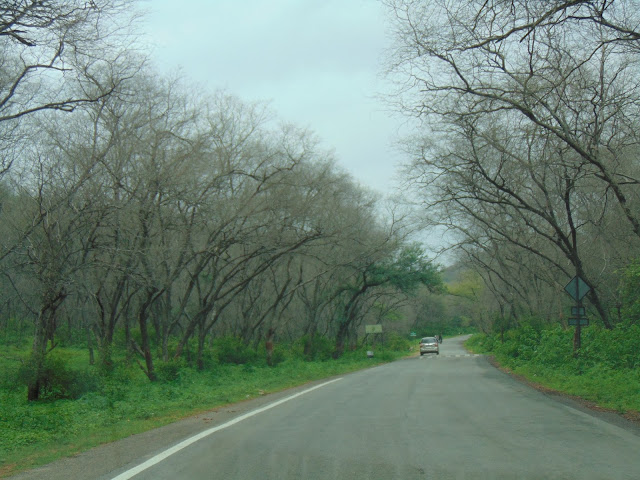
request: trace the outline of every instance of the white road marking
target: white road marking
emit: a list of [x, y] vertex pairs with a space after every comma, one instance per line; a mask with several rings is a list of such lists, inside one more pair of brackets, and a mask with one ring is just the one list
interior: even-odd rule
[[470, 357], [479, 357], [483, 355], [477, 354], [448, 354], [450, 355], [445, 354], [441, 354], [439, 355], [428, 355], [418, 357], [421, 359], [425, 358], [451, 358]]
[[342, 379], [342, 377], [340, 377], [315, 386], [257, 409], [237, 417], [225, 423], [204, 431], [187, 439], [160, 453], [143, 463], [114, 477], [112, 480], [127, 480], [149, 468], [190, 445], [216, 432], [231, 426], [251, 417], [282, 404], [288, 401], [327, 385]]

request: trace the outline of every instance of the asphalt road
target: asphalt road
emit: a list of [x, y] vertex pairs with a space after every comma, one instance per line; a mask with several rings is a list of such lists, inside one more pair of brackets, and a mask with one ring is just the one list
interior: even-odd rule
[[[211, 413], [205, 426], [202, 420], [184, 424], [179, 434], [175, 433], [176, 426], [136, 437], [142, 452], [133, 458], [133, 447], [102, 447], [76, 459], [69, 459], [20, 476], [25, 479], [47, 478], [152, 479], [385, 479], [640, 479], [640, 431], [632, 425], [620, 424], [553, 398], [522, 384], [492, 367], [484, 357], [465, 353], [459, 338], [442, 343], [440, 355], [416, 357], [344, 376], [329, 383], [316, 383], [313, 391], [306, 391], [309, 386], [240, 406], [236, 412], [228, 409], [216, 416]], [[190, 445], [181, 447], [180, 442], [190, 438]], [[204, 437], [195, 441], [192, 436], [198, 433]], [[177, 445], [175, 454], [166, 450]], [[287, 400], [292, 393], [299, 396]]]

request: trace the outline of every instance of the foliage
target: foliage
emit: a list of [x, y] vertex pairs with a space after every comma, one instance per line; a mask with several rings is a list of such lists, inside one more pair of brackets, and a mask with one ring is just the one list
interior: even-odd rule
[[15, 385], [26, 387], [38, 380], [41, 384], [41, 398], [46, 400], [65, 399], [77, 399], [85, 394], [96, 390], [100, 383], [99, 376], [87, 369], [77, 370], [71, 370], [63, 358], [53, 353], [47, 356], [38, 368], [31, 355], [17, 370], [15, 380]]
[[411, 342], [406, 338], [400, 335], [395, 332], [390, 332], [385, 335], [385, 342], [384, 346], [389, 349], [393, 351], [409, 351], [411, 346]]
[[302, 356], [305, 361], [326, 361], [330, 359], [333, 351], [333, 343], [326, 337], [318, 335], [313, 336], [305, 335], [296, 342], [299, 345]]
[[431, 262], [426, 256], [422, 247], [416, 244], [406, 246], [400, 250], [397, 256], [393, 261], [384, 263], [376, 267], [375, 274], [383, 278], [400, 291], [407, 293], [413, 293], [421, 285], [427, 286], [430, 290], [442, 292], [444, 288], [438, 267]]
[[628, 322], [640, 324], [640, 259], [635, 259], [623, 270], [621, 278], [621, 299], [623, 304], [622, 313]]
[[457, 316], [449, 320], [419, 323], [417, 327], [417, 336], [421, 337], [437, 335], [450, 336], [454, 336], [464, 334], [474, 333], [478, 330], [474, 327], [469, 325], [464, 318]]
[[618, 324], [612, 331], [593, 325], [583, 329], [582, 347], [577, 356], [573, 356], [573, 329], [566, 329], [558, 325], [536, 328], [528, 323], [518, 328], [505, 332], [503, 343], [500, 334], [480, 334], [472, 336], [465, 345], [474, 352], [493, 354], [500, 364], [536, 382], [561, 391], [595, 401], [604, 406], [624, 412], [628, 410], [640, 411], [640, 325]]
[[[107, 377], [100, 377], [95, 373], [97, 366], [89, 367], [83, 374], [99, 380], [76, 399], [61, 398], [51, 394], [46, 402], [27, 402], [21, 388], [12, 388], [9, 383], [0, 386], [0, 467], [23, 468], [44, 460], [53, 460], [49, 451], [55, 450], [56, 454], [72, 454], [92, 446], [153, 428], [220, 405], [243, 400], [326, 377], [345, 373], [395, 359], [408, 352], [394, 351], [389, 346], [373, 359], [368, 359], [364, 350], [349, 351], [340, 360], [332, 361], [329, 354], [324, 361], [311, 361], [302, 358], [302, 350], [298, 340], [295, 345], [281, 345], [281, 360], [273, 367], [267, 367], [265, 362], [258, 362], [239, 364], [235, 362], [213, 363], [200, 372], [181, 361], [160, 362], [157, 367], [159, 381], [151, 384], [137, 365], [118, 361], [113, 371]], [[78, 376], [77, 366], [86, 362], [86, 352], [78, 349], [61, 349], [60, 354], [47, 360], [48, 364], [61, 368], [60, 361], [64, 357], [69, 368], [61, 370]], [[6, 372], [18, 372], [21, 357], [27, 352], [12, 350], [0, 353], [0, 367]], [[218, 353], [227, 352], [239, 343], [229, 336], [218, 341], [214, 348]], [[243, 348], [242, 360], [255, 357], [255, 352]], [[119, 360], [125, 352], [115, 351], [115, 358]], [[323, 339], [316, 342], [320, 352]], [[325, 345], [325, 350], [330, 354], [330, 345]]]
[[[409, 117], [417, 119], [415, 131], [405, 139], [405, 180], [427, 215], [430, 224], [443, 228], [449, 241], [442, 251], [453, 252], [458, 262], [479, 274], [485, 288], [473, 288], [473, 278], [461, 285], [452, 286], [451, 293], [483, 300], [494, 310], [477, 325], [487, 332], [486, 320], [496, 312], [504, 319], [536, 314], [551, 318], [564, 306], [559, 284], [577, 273], [590, 287], [588, 299], [600, 321], [610, 329], [614, 322], [610, 315], [618, 306], [616, 272], [640, 254], [640, 210], [628, 202], [637, 198], [638, 170], [635, 154], [640, 144], [639, 126], [634, 105], [640, 100], [640, 89], [628, 85], [640, 56], [638, 0], [617, 0], [613, 2], [495, 2], [469, 1], [463, 6], [447, 0], [386, 0], [394, 42], [393, 53], [388, 56], [387, 73], [397, 88], [388, 95], [389, 102]], [[620, 161], [613, 163], [598, 153], [602, 147]], [[603, 92], [624, 92], [614, 98]], [[635, 120], [620, 124], [629, 114]], [[577, 89], [566, 89], [565, 85], [582, 85]], [[611, 112], [604, 120], [600, 111]], [[610, 131], [606, 141], [600, 133]]]
[[475, 272], [471, 270], [464, 270], [459, 276], [452, 281], [447, 283], [446, 288], [448, 294], [453, 296], [460, 297], [471, 300], [476, 300], [479, 298], [479, 294], [485, 290], [485, 287], [482, 278]]
[[253, 362], [257, 359], [257, 353], [248, 346], [243, 343], [241, 339], [231, 336], [226, 336], [215, 340], [214, 341], [214, 349], [216, 357], [219, 363], [224, 364], [237, 364], [235, 365], [245, 364]]
[[156, 374], [159, 380], [165, 382], [173, 382], [179, 379], [181, 374], [184, 372], [187, 367], [186, 361], [179, 359], [173, 359], [166, 362], [158, 362], [156, 365]]

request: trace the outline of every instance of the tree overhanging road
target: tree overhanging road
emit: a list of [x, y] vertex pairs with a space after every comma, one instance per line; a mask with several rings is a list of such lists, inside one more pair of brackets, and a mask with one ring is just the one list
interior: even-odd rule
[[[439, 356], [416, 357], [349, 375], [214, 432], [130, 478], [138, 479], [212, 478], [229, 479], [271, 478], [276, 479], [462, 479], [466, 478], [509, 479], [637, 479], [640, 471], [640, 433], [631, 425], [625, 428], [562, 403], [515, 380], [492, 367], [484, 357], [465, 353], [459, 338], [443, 342]], [[117, 466], [105, 458], [93, 468], [87, 463], [81, 477], [72, 477], [74, 459], [66, 460], [66, 476], [57, 477], [55, 464], [17, 477], [26, 479], [47, 478], [126, 478], [135, 467], [191, 436], [185, 432], [183, 437], [142, 453], [138, 459]], [[235, 417], [229, 416], [216, 422], [220, 426]], [[100, 459], [100, 448], [90, 455]], [[88, 461], [80, 457], [77, 462]]]

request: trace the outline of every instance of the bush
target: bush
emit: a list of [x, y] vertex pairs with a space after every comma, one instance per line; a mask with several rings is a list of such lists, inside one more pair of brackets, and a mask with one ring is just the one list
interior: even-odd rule
[[183, 370], [187, 367], [186, 362], [180, 359], [176, 360], [170, 360], [166, 362], [160, 361], [155, 364], [155, 372], [157, 377], [159, 381], [168, 382], [173, 382], [179, 379]]
[[622, 272], [622, 276], [620, 290], [622, 301], [622, 312], [628, 323], [636, 323], [640, 322], [640, 259], [636, 259]]
[[335, 347], [334, 342], [325, 337], [317, 335], [313, 336], [305, 335], [298, 341], [302, 348], [302, 358], [306, 361], [326, 361], [331, 359], [334, 348]]
[[401, 336], [395, 332], [390, 332], [385, 335], [385, 346], [392, 350], [400, 352], [405, 352], [409, 350], [411, 346], [411, 342], [405, 338]]
[[536, 354], [532, 359], [533, 363], [556, 367], [563, 367], [573, 360], [573, 330], [564, 330], [558, 325], [548, 330], [541, 331], [539, 344], [536, 350]]
[[492, 352], [494, 348], [494, 337], [484, 334], [474, 334], [465, 342], [465, 346], [470, 350], [475, 353], [485, 353]]
[[631, 369], [640, 367], [640, 326], [627, 324], [619, 324], [612, 330], [608, 330], [600, 328], [589, 328], [584, 334], [582, 343], [581, 356], [585, 358], [588, 366], [592, 366], [597, 364], [601, 364], [611, 369]]
[[564, 370], [573, 374], [580, 375], [590, 369], [621, 370], [632, 370], [640, 367], [640, 326], [628, 323], [623, 323], [616, 326], [612, 331], [593, 325], [582, 330], [582, 347], [577, 357], [574, 357], [573, 346], [574, 328], [564, 329], [559, 325], [553, 325], [539, 331], [528, 324], [516, 329], [505, 332], [503, 344], [499, 334], [474, 336], [467, 344], [475, 351], [492, 353], [499, 357], [500, 361], [511, 367], [525, 365]]
[[40, 399], [77, 399], [86, 393], [97, 390], [100, 386], [100, 377], [87, 370], [70, 370], [63, 359], [55, 356], [50, 355], [45, 357], [40, 368], [32, 356], [19, 368], [17, 373], [16, 384], [26, 387], [38, 381], [40, 382]]
[[288, 349], [284, 346], [278, 344], [274, 346], [271, 360], [272, 366], [276, 366], [286, 360], [288, 355]]
[[243, 343], [239, 338], [231, 336], [226, 336], [215, 340], [214, 343], [214, 348], [219, 363], [224, 364], [237, 364], [239, 365], [257, 361], [257, 355], [255, 351]]

